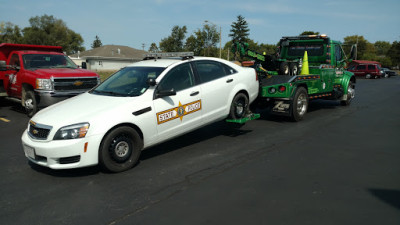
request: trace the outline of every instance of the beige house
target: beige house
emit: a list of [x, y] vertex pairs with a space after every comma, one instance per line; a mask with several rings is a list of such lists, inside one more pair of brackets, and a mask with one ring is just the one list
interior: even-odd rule
[[143, 55], [147, 53], [146, 51], [135, 49], [127, 46], [115, 45], [105, 45], [100, 47], [89, 50], [72, 55], [69, 57], [78, 65], [82, 65], [82, 62], [86, 64], [87, 69], [94, 71], [107, 71], [118, 70], [126, 66], [141, 60], [145, 57]]

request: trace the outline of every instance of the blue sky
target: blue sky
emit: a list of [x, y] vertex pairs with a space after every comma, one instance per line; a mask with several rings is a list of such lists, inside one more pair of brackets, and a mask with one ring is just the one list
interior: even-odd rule
[[144, 43], [146, 51], [152, 42], [159, 44], [161, 39], [170, 35], [172, 27], [176, 25], [188, 27], [187, 37], [203, 26], [205, 19], [222, 28], [222, 44], [230, 40], [228, 36], [232, 23], [236, 21], [238, 15], [242, 15], [249, 24], [250, 32], [250, 38], [259, 43], [276, 44], [281, 36], [293, 36], [307, 30], [315, 31], [326, 34], [333, 39], [343, 41], [344, 37], [354, 35], [362, 35], [369, 41], [373, 43], [377, 41], [400, 41], [400, 0], [394, 0], [246, 0], [242, 1], [230, 0], [90, 0], [0, 0], [0, 22], [10, 22], [22, 28], [29, 26], [29, 18], [46, 14], [51, 15], [64, 21], [70, 29], [80, 34], [85, 41], [84, 45], [88, 50], [97, 34], [104, 45], [108, 44], [123, 45], [141, 49]]

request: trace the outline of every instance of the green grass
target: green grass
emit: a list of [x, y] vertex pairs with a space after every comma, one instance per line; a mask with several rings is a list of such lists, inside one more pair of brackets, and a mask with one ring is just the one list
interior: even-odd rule
[[96, 73], [98, 73], [102, 82], [106, 79], [111, 75], [117, 71], [115, 70], [111, 70], [109, 71], [96, 71]]

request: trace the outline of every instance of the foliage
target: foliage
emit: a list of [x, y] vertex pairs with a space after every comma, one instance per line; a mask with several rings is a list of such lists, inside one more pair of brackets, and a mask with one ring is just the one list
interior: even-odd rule
[[320, 33], [319, 32], [309, 31], [303, 31], [300, 35], [300, 36], [303, 35], [319, 35]]
[[21, 30], [18, 26], [8, 22], [7, 23], [1, 22], [0, 25], [0, 43], [10, 43], [17, 44], [22, 42], [22, 37]]
[[394, 41], [391, 46], [387, 53], [388, 57], [390, 57], [391, 61], [392, 61], [393, 65], [400, 66], [400, 41]]
[[63, 21], [52, 16], [46, 15], [29, 18], [30, 26], [23, 29], [22, 31], [24, 35], [23, 37], [24, 43], [28, 44], [47, 45], [62, 46], [64, 51], [68, 54], [73, 54], [79, 51], [83, 51], [86, 49], [82, 46], [83, 44], [83, 39], [80, 35], [69, 29]]
[[220, 34], [217, 30], [216, 25], [214, 25], [204, 24], [202, 29], [199, 29], [192, 34], [186, 41], [185, 48], [185, 50], [194, 52], [195, 55], [198, 55], [211, 56], [215, 57], [219, 55], [218, 52], [217, 44], [219, 41]]
[[249, 38], [249, 34], [250, 28], [249, 30], [247, 22], [243, 16], [239, 15], [238, 17], [237, 15], [237, 21], [232, 23], [230, 32], [229, 37], [231, 37], [233, 41], [234, 40], [241, 42], [248, 42]]
[[375, 46], [376, 53], [378, 56], [382, 56], [386, 55], [388, 51], [391, 47], [391, 44], [389, 42], [385, 41], [378, 41], [374, 43], [374, 48]]
[[103, 45], [101, 41], [97, 35], [96, 34], [95, 39], [92, 44], [91, 47], [92, 49], [100, 47]]
[[158, 52], [159, 50], [159, 49], [156, 43], [152, 43], [149, 49], [147, 50], [150, 52]]
[[187, 28], [186, 26], [180, 27], [178, 26], [174, 26], [173, 28], [170, 36], [166, 38], [162, 39], [159, 45], [161, 50], [165, 52], [180, 52], [184, 50], [184, 44], [185, 36], [187, 32]]

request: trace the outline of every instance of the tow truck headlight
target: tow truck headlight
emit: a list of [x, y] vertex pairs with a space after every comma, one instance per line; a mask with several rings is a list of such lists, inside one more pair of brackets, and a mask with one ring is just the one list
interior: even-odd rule
[[56, 133], [54, 137], [54, 140], [59, 140], [74, 139], [81, 138], [85, 137], [89, 128], [89, 123], [79, 123], [81, 124], [76, 124], [63, 127], [59, 129]]
[[50, 79], [43, 79], [37, 78], [36, 81], [36, 89], [48, 90], [52, 90], [52, 83]]

